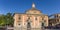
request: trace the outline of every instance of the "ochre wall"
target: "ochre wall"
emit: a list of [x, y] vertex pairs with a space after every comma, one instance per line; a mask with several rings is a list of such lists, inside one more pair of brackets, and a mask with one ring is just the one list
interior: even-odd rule
[[[37, 28], [41, 27], [42, 19], [43, 18], [46, 22], [45, 24], [47, 24], [44, 26], [48, 26], [48, 16], [38, 15], [30, 15], [31, 27], [33, 28]], [[14, 19], [14, 26], [18, 27], [23, 26], [23, 27], [27, 27], [27, 20], [29, 16], [29, 14], [15, 14], [14, 17], [15, 21]], [[35, 17], [37, 17], [37, 20], [35, 20]], [[19, 18], [19, 17], [21, 17], [20, 21]], [[20, 24], [20, 25], [17, 24], [21, 23]], [[43, 16], [44, 17], [42, 17], [42, 16]]]

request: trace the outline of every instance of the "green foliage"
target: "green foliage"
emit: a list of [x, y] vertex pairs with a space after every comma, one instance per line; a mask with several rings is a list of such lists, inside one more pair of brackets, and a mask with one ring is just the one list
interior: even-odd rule
[[14, 22], [13, 17], [11, 13], [7, 13], [6, 15], [1, 15], [0, 18], [0, 26], [6, 25], [7, 24], [12, 25]]
[[4, 17], [6, 16], [2, 15], [0, 17], [0, 25], [4, 25], [5, 23], [6, 18]]

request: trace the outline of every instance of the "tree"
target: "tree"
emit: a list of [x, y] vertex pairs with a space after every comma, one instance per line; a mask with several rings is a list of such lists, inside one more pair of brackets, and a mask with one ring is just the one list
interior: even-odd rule
[[5, 22], [5, 19], [6, 21], [5, 15], [1, 15], [0, 18], [0, 26], [7, 24]]
[[13, 19], [13, 15], [11, 13], [7, 13], [6, 16], [6, 21], [8, 22], [5, 22], [9, 25], [13, 25], [14, 21]]
[[1, 15], [0, 18], [0, 26], [7, 25], [13, 25], [14, 21], [13, 19], [13, 15], [10, 13], [5, 14], [7, 15]]

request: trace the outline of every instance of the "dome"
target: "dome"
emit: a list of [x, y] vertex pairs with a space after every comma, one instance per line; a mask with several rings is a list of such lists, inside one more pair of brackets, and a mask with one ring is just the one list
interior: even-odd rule
[[40, 11], [35, 8], [35, 4], [32, 4], [32, 8], [26, 11], [26, 14], [41, 14], [41, 11]]

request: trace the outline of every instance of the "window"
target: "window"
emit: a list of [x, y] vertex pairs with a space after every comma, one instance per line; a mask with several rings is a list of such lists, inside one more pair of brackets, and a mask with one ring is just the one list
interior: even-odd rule
[[18, 19], [20, 20], [21, 19], [21, 15], [19, 15]]
[[35, 20], [37, 20], [37, 17], [35, 17]]
[[44, 18], [41, 19], [44, 20]]
[[21, 17], [18, 18], [21, 19]]
[[59, 19], [57, 19], [57, 22], [59, 22]]
[[19, 23], [18, 25], [20, 25]]
[[46, 22], [46, 20], [43, 21]]
[[56, 17], [57, 19], [58, 15], [56, 15]]
[[19, 16], [19, 21], [21, 18], [21, 16]]
[[30, 17], [27, 18], [30, 19]]

